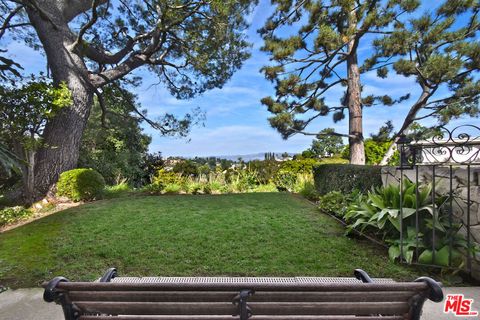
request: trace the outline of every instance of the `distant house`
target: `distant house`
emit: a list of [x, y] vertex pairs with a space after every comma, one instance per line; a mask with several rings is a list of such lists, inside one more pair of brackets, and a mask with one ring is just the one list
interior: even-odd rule
[[180, 157], [169, 157], [165, 160], [164, 169], [167, 171], [172, 171], [175, 165], [178, 163], [185, 161], [185, 159]]

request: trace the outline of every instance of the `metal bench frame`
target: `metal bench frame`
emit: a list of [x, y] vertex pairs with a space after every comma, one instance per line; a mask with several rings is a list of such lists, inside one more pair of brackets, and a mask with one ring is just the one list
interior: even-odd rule
[[[289, 291], [304, 292], [313, 291], [318, 292], [320, 288], [336, 287], [347, 293], [349, 285], [354, 284], [356, 289], [361, 288], [362, 292], [385, 291], [392, 287], [398, 287], [403, 285], [390, 279], [373, 279], [364, 271], [358, 268], [354, 272], [355, 278], [320, 278], [316, 277], [296, 278], [184, 278], [144, 278], [149, 280], [145, 281], [140, 278], [118, 277], [116, 268], [111, 268], [96, 282], [102, 290], [108, 290], [109, 283], [128, 292], [132, 286], [137, 289], [152, 290], [184, 290], [191, 289], [198, 290], [199, 296], [203, 292], [216, 291], [227, 288], [235, 288], [238, 292], [232, 302], [236, 307], [236, 314], [231, 315], [236, 317], [231, 319], [248, 320], [254, 312], [248, 302], [249, 298], [253, 296], [257, 289], [268, 291]], [[95, 283], [85, 283], [71, 282], [63, 277], [57, 277], [42, 285], [45, 289], [43, 297], [46, 302], [55, 302], [62, 306], [64, 315], [66, 320], [78, 320], [82, 315], [82, 319], [122, 319], [117, 317], [101, 316], [97, 314], [87, 315], [69, 299], [69, 291], [84, 287], [95, 287]], [[443, 299], [441, 284], [428, 277], [421, 277], [414, 281], [422, 285], [423, 290], [416, 292], [409, 300], [410, 311], [405, 315], [404, 319], [419, 320], [424, 303], [428, 299], [440, 303]], [[125, 319], [149, 319], [145, 318], [132, 316]], [[372, 319], [378, 316], [385, 320], [390, 318], [378, 315], [372, 315]], [[338, 318], [326, 316], [321, 319], [338, 319]], [[398, 315], [389, 319], [398, 319]], [[365, 287], [357, 285], [363, 283]]]

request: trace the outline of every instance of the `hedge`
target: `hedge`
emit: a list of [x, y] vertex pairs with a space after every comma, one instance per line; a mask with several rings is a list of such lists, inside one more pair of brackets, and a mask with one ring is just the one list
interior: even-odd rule
[[98, 199], [102, 196], [105, 186], [105, 181], [101, 174], [92, 169], [79, 168], [67, 171], [62, 173], [57, 184], [57, 195], [61, 196], [65, 196], [74, 201], [82, 201], [80, 200], [89, 201]]
[[381, 171], [381, 167], [379, 166], [356, 165], [344, 164], [323, 164], [313, 167], [315, 186], [319, 194], [322, 195], [332, 191], [338, 191], [344, 193], [350, 193], [355, 190], [365, 193], [373, 187], [382, 186]]

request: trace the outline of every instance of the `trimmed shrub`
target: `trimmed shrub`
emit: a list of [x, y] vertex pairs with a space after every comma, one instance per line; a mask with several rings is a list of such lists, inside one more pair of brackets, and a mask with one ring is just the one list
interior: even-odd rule
[[344, 164], [322, 164], [314, 167], [314, 179], [316, 189], [321, 196], [331, 191], [338, 191], [344, 193], [350, 193], [355, 190], [365, 193], [373, 188], [382, 186], [381, 173], [381, 166], [368, 166]]
[[291, 160], [285, 161], [280, 164], [280, 170], [285, 172], [286, 171], [290, 172], [294, 174], [310, 174], [312, 173], [312, 169], [314, 166], [319, 164], [319, 160], [315, 159], [307, 158], [308, 159], [295, 160]]
[[57, 195], [61, 196], [65, 196], [74, 201], [89, 201], [100, 198], [103, 194], [105, 186], [105, 181], [101, 174], [92, 169], [80, 168], [78, 169], [70, 170], [62, 173], [57, 184]]
[[0, 227], [12, 223], [31, 217], [33, 214], [31, 210], [25, 208], [20, 206], [15, 206], [17, 207], [7, 207], [1, 210], [0, 211]]

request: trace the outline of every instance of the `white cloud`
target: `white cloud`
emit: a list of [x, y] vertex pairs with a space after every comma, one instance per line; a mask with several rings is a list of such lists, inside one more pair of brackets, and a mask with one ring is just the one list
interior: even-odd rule
[[299, 152], [305, 149], [310, 145], [311, 137], [300, 136], [296, 136], [286, 141], [282, 140], [279, 133], [267, 126], [232, 125], [230, 126], [222, 126], [214, 129], [200, 128], [193, 130], [190, 142], [183, 140], [164, 138], [155, 139], [155, 143], [151, 145], [150, 151], [161, 151], [164, 155], [199, 156], [239, 154], [248, 154], [271, 151], [280, 152], [286, 151], [291, 152]]

